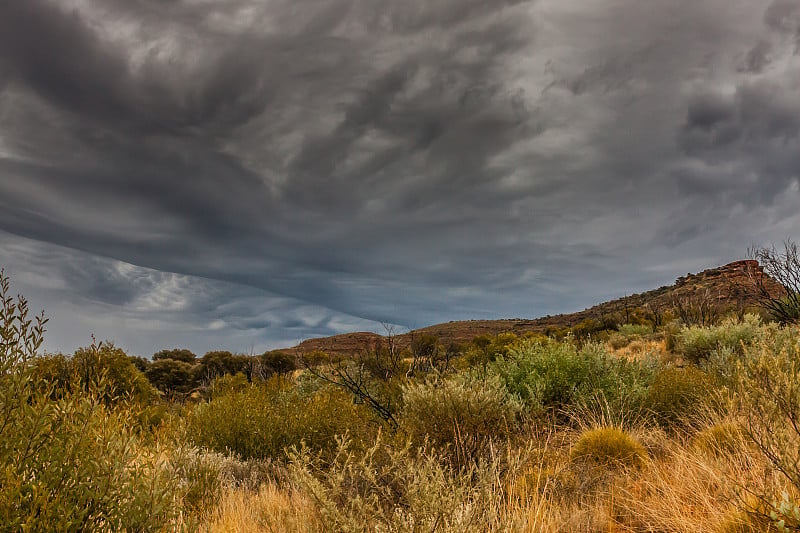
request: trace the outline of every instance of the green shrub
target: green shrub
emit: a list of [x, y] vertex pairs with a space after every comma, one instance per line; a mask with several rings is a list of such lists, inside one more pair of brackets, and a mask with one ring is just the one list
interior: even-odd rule
[[484, 367], [498, 358], [507, 356], [510, 348], [517, 342], [518, 337], [512, 333], [502, 333], [495, 336], [485, 335], [481, 335], [473, 339], [467, 349], [466, 358], [469, 365], [474, 366], [480, 365]]
[[625, 336], [618, 333], [612, 333], [609, 338], [609, 343], [613, 349], [618, 350], [627, 346], [632, 342], [632, 337]]
[[222, 462], [221, 458], [215, 454], [209, 452], [205, 453], [189, 447], [178, 446], [170, 450], [169, 457], [169, 470], [173, 477], [180, 483], [182, 496], [182, 508], [192, 514], [200, 514], [211, 508], [218, 501], [223, 485]]
[[292, 384], [284, 379], [276, 377], [265, 383], [251, 384], [241, 387], [232, 387], [224, 394], [214, 392], [211, 401], [198, 405], [190, 417], [189, 432], [192, 439], [196, 444], [223, 453], [232, 452], [246, 459], [253, 458], [282, 458], [287, 447], [300, 445], [303, 441], [311, 450], [329, 452], [335, 447], [335, 435], [349, 433], [360, 439], [372, 431], [370, 412], [362, 405], [354, 404], [352, 397], [338, 389], [327, 388], [305, 395]]
[[745, 346], [751, 344], [758, 336], [761, 324], [758, 315], [747, 314], [741, 323], [730, 319], [725, 321], [721, 325], [708, 327], [694, 326], [686, 327], [682, 329], [676, 340], [675, 350], [692, 363], [697, 364], [706, 360], [716, 351], [723, 349], [729, 350], [737, 354], [742, 355]]
[[493, 376], [482, 380], [468, 374], [445, 380], [407, 385], [403, 392], [404, 405], [400, 418], [400, 427], [418, 446], [426, 441], [437, 449], [448, 448], [454, 465], [462, 466], [471, 464], [486, 455], [490, 442], [503, 443], [518, 429], [521, 403], [506, 391], [499, 379]]
[[71, 385], [74, 380], [70, 359], [62, 354], [46, 354], [48, 355], [37, 356], [31, 360], [31, 375], [33, 382], [37, 384], [40, 391], [49, 391], [51, 398], [56, 399], [62, 396], [71, 390]]
[[618, 327], [618, 332], [619, 334], [626, 337], [639, 337], [648, 335], [652, 333], [653, 329], [650, 325], [644, 324], [624, 324]]
[[601, 427], [587, 430], [581, 434], [570, 452], [570, 458], [574, 461], [587, 462], [598, 466], [609, 467], [619, 466], [628, 467], [638, 467], [643, 465], [647, 458], [647, 452], [640, 442], [628, 433], [618, 427]]
[[500, 358], [490, 366], [490, 373], [498, 376], [509, 392], [519, 397], [534, 414], [556, 413], [560, 414], [573, 405], [600, 396], [613, 408], [639, 409], [657, 364], [653, 361], [631, 361], [609, 354], [601, 344], [589, 343], [579, 350], [573, 344], [566, 342], [531, 340], [522, 340], [511, 348], [507, 358]]
[[624, 324], [619, 326], [618, 330], [609, 336], [609, 343], [613, 349], [617, 350], [627, 346], [633, 341], [641, 338], [652, 333], [652, 326], [641, 324]]
[[9, 282], [0, 271], [0, 433], [0, 528], [4, 531], [101, 531], [110, 530], [151, 531], [161, 529], [180, 512], [178, 487], [167, 473], [163, 460], [145, 446], [139, 433], [130, 422], [137, 417], [135, 405], [113, 408], [104, 402], [108, 397], [107, 370], [101, 371], [85, 391], [80, 389], [54, 394], [55, 384], [46, 382], [36, 374], [37, 353], [42, 341], [44, 320], [30, 321], [27, 304], [21, 296], [16, 301], [9, 297]]
[[646, 401], [646, 406], [662, 427], [667, 428], [685, 427], [692, 424], [697, 416], [702, 414], [704, 410], [712, 406], [716, 386], [712, 378], [705, 372], [695, 367], [691, 366], [686, 368], [666, 367], [658, 372], [647, 394]]

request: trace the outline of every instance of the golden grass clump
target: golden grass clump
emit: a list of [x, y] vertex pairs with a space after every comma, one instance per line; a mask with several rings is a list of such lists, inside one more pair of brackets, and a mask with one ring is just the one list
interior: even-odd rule
[[590, 429], [582, 433], [572, 448], [570, 456], [573, 461], [586, 461], [599, 466], [612, 467], [616, 466], [631, 467], [639, 467], [645, 464], [647, 457], [647, 452], [640, 442], [626, 431], [616, 427], [601, 427]]
[[701, 452], [714, 456], [729, 456], [741, 451], [746, 446], [745, 441], [745, 436], [738, 424], [731, 422], [719, 422], [700, 431], [693, 440], [694, 447]]

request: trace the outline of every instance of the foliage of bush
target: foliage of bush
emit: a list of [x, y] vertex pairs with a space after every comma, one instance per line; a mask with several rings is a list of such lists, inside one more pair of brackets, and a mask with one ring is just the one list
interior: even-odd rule
[[691, 366], [685, 368], [667, 367], [662, 369], [656, 374], [653, 382], [648, 391], [646, 398], [646, 406], [660, 424], [666, 429], [680, 427], [685, 427], [693, 422], [695, 418], [711, 405], [716, 387], [713, 379], [705, 372], [695, 367]]
[[495, 336], [485, 335], [481, 335], [474, 338], [470, 343], [466, 351], [466, 359], [469, 365], [487, 367], [485, 366], [494, 361], [499, 357], [507, 356], [510, 345], [511, 346], [518, 341], [518, 337], [512, 333], [502, 333]]
[[572, 461], [584, 461], [598, 466], [609, 467], [621, 466], [626, 467], [638, 467], [643, 465], [647, 458], [647, 452], [640, 442], [627, 432], [617, 427], [600, 427], [584, 431], [575, 443], [570, 453]]
[[610, 345], [615, 349], [619, 349], [629, 345], [632, 341], [652, 333], [652, 327], [645, 324], [624, 324], [619, 326], [618, 330], [610, 335], [609, 340]]
[[[98, 373], [88, 382], [86, 391], [79, 389], [53, 394], [55, 385], [44, 382], [35, 372], [37, 352], [42, 342], [43, 318], [35, 322], [28, 319], [27, 303], [20, 296], [16, 301], [9, 297], [9, 281], [0, 273], [0, 436], [0, 528], [5, 531], [94, 531], [113, 530], [150, 531], [160, 529], [179, 512], [176, 486], [159, 456], [148, 452], [138, 433], [129, 422], [136, 414], [135, 405], [111, 407], [102, 401], [117, 395], [109, 390], [120, 386], [121, 378], [131, 377], [129, 373], [113, 374], [114, 366], [98, 367], [87, 363], [98, 358], [95, 349], [88, 351], [86, 370]], [[111, 350], [109, 360], [118, 363], [117, 353]], [[115, 382], [109, 383], [106, 374], [114, 375]]]
[[349, 433], [360, 439], [371, 433], [370, 413], [361, 405], [354, 404], [352, 397], [339, 389], [327, 388], [305, 395], [287, 380], [276, 377], [265, 383], [249, 384], [242, 387], [232, 387], [222, 395], [215, 391], [209, 403], [199, 404], [190, 418], [189, 427], [190, 436], [197, 445], [221, 452], [232, 452], [243, 458], [279, 458], [284, 456], [285, 449], [291, 446], [299, 446], [303, 441], [311, 450], [329, 452], [335, 447], [335, 435]]
[[707, 360], [716, 350], [725, 349], [737, 354], [742, 354], [745, 346], [753, 342], [759, 334], [761, 324], [760, 319], [757, 315], [747, 314], [742, 322], [729, 319], [718, 326], [706, 327], [696, 326], [684, 327], [681, 331], [676, 340], [675, 350], [692, 363], [697, 364]]
[[48, 354], [35, 357], [31, 361], [31, 367], [30, 369], [32, 381], [38, 386], [40, 392], [47, 390], [53, 400], [62, 396], [71, 390], [72, 382], [75, 380], [69, 358], [61, 354]]
[[522, 340], [512, 347], [507, 358], [500, 358], [490, 366], [490, 373], [498, 376], [509, 391], [521, 399], [535, 413], [560, 413], [577, 403], [601, 395], [610, 406], [631, 409], [640, 408], [655, 369], [655, 361], [631, 361], [617, 357], [607, 352], [604, 346], [594, 343], [588, 344], [580, 350], [568, 342], [534, 340]]
[[453, 464], [464, 466], [486, 456], [490, 442], [502, 443], [517, 431], [519, 424], [519, 416], [522, 406], [516, 398], [508, 393], [498, 378], [491, 376], [481, 380], [467, 373], [450, 379], [408, 385], [403, 392], [404, 405], [400, 419], [400, 427], [418, 446], [426, 441], [436, 449], [446, 449], [451, 456]]

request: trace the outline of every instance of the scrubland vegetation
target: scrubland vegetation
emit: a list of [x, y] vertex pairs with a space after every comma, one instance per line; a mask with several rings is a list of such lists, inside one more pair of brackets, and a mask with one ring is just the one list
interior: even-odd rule
[[70, 356], [39, 353], [46, 320], [29, 316], [26, 300], [11, 297], [8, 279], [1, 276], [2, 303], [0, 327], [0, 531], [397, 531], [529, 531], [732, 532], [800, 531], [800, 328], [754, 314], [735, 314], [711, 326], [641, 318], [628, 325], [608, 320], [591, 334], [567, 332], [560, 339], [540, 335], [480, 337], [467, 346], [442, 348], [435, 338], [423, 338], [402, 351], [390, 343], [339, 361], [318, 354], [304, 359], [275, 351], [253, 357], [213, 351], [199, 358], [187, 350], [162, 350], [150, 360], [130, 357], [112, 344], [96, 342]]

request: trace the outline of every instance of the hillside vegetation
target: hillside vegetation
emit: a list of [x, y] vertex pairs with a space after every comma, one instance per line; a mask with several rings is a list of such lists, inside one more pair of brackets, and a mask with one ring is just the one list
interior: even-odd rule
[[[751, 306], [758, 300], [716, 298], [710, 308], [706, 290], [675, 294], [658, 310], [652, 295], [638, 303], [610, 302], [603, 313], [549, 330], [486, 333], [459, 342], [421, 332], [402, 340], [389, 336], [351, 353], [270, 352], [254, 357], [214, 351], [199, 358], [187, 350], [163, 350], [148, 360], [132, 357], [110, 343], [96, 342], [70, 356], [39, 353], [47, 320], [30, 316], [26, 300], [11, 297], [9, 280], [0, 273], [0, 531], [269, 531], [306, 532], [529, 531], [732, 532], [800, 530], [800, 379], [800, 327], [777, 323]], [[709, 285], [715, 276], [697, 278]]]

